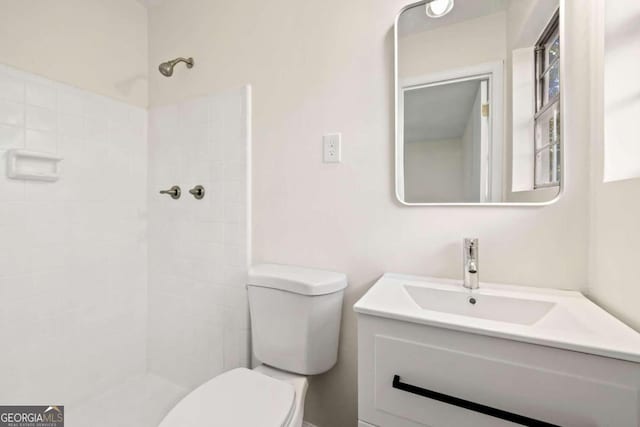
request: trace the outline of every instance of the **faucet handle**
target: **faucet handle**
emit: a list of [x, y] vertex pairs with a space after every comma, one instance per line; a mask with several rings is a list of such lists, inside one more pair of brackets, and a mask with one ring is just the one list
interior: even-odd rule
[[200, 200], [200, 199], [204, 198], [205, 194], [205, 190], [203, 186], [201, 185], [196, 185], [195, 187], [189, 190], [189, 193], [193, 195], [196, 199]]
[[479, 243], [479, 239], [477, 238], [464, 238], [464, 246], [467, 248], [477, 248]]
[[477, 237], [466, 237], [464, 240], [464, 245], [465, 249], [477, 249], [479, 241]]
[[175, 185], [170, 188], [171, 189], [165, 190], [163, 190], [158, 193], [163, 194], [170, 195], [172, 199], [179, 199], [181, 195], [181, 190], [179, 186]]

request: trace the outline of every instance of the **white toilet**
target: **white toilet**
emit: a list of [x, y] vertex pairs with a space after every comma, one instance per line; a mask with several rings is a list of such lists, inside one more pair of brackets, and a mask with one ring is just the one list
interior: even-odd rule
[[302, 425], [305, 396], [308, 384], [306, 376], [320, 374], [332, 368], [336, 364], [343, 295], [347, 283], [345, 274], [299, 267], [270, 264], [263, 264], [250, 268], [248, 290], [252, 330], [252, 346], [255, 357], [263, 363], [252, 370], [240, 368], [226, 372], [208, 381], [189, 394], [171, 410], [161, 423], [159, 427], [298, 427]]

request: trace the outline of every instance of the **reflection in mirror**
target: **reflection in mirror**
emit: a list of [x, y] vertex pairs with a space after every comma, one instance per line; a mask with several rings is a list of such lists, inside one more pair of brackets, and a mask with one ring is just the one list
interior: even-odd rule
[[405, 8], [396, 21], [396, 85], [397, 89], [396, 156], [396, 190], [399, 200], [406, 204], [489, 203], [536, 203], [552, 201], [559, 195], [562, 179], [562, 142], [561, 138], [559, 0], [439, 0], [439, 4], [423, 1]]

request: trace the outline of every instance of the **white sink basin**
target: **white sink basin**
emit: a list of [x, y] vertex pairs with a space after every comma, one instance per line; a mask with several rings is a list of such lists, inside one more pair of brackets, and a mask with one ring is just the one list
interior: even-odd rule
[[539, 301], [523, 298], [514, 298], [502, 296], [474, 294], [461, 287], [457, 290], [445, 290], [408, 285], [404, 285], [405, 289], [416, 304], [423, 309], [464, 316], [525, 325], [531, 325], [543, 318], [556, 304], [548, 301]]
[[[411, 276], [387, 273], [354, 305], [354, 310], [360, 314], [370, 315], [432, 326], [532, 343], [633, 361], [640, 362], [640, 335], [585, 297], [580, 292], [497, 284], [481, 283], [479, 289], [471, 291], [463, 288], [460, 281]], [[472, 297], [476, 304], [469, 302]]]

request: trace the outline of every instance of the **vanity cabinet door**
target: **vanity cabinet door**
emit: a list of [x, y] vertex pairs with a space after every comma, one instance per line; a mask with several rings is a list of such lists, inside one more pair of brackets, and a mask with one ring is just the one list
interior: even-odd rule
[[[381, 427], [493, 427], [523, 425], [578, 427], [622, 427], [639, 425], [639, 377], [637, 364], [535, 345], [382, 319], [367, 320], [363, 329], [362, 315], [359, 321], [359, 350], [359, 410], [361, 419]], [[515, 421], [521, 420], [520, 424], [499, 418], [496, 414]]]

